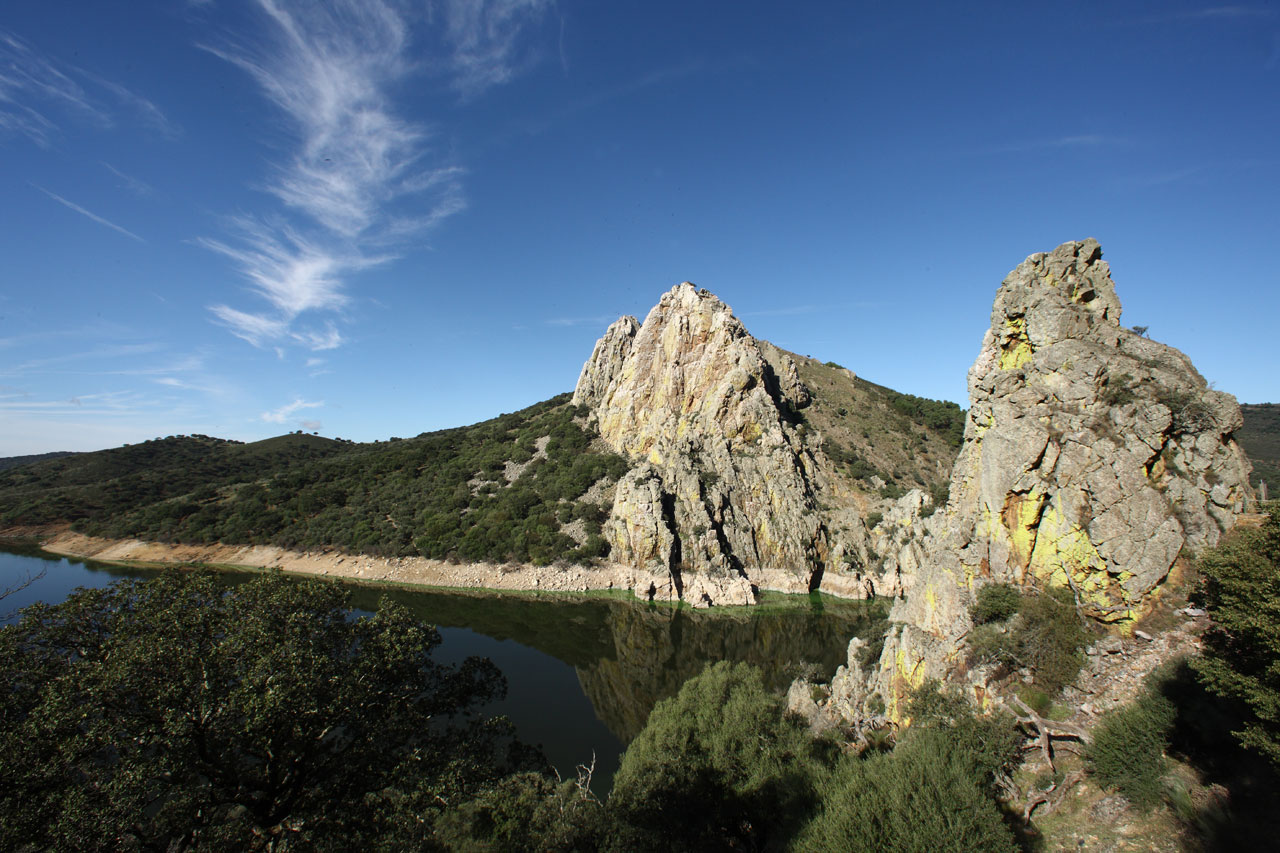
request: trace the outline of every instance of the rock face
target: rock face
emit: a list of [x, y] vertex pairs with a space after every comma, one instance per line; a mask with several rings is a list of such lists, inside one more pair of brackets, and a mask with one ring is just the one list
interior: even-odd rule
[[876, 687], [891, 704], [926, 678], [954, 676], [974, 591], [985, 582], [1070, 586], [1087, 614], [1106, 622], [1135, 619], [1184, 547], [1194, 550], [1215, 544], [1243, 508], [1250, 466], [1231, 435], [1243, 423], [1235, 398], [1209, 388], [1184, 354], [1120, 326], [1120, 304], [1097, 241], [1086, 239], [1030, 256], [1005, 279], [996, 295], [991, 324], [969, 376], [970, 407], [962, 449], [955, 465], [944, 520], [924, 542], [921, 566], [910, 595], [895, 606], [880, 666]]
[[809, 398], [789, 357], [773, 351], [774, 366], [724, 302], [686, 282], [665, 293], [642, 325], [628, 316], [611, 325], [582, 370], [572, 402], [588, 407], [604, 442], [636, 463], [618, 484], [611, 516], [604, 529], [614, 561], [650, 571], [667, 572], [670, 588], [639, 589], [636, 593], [650, 597], [680, 597], [699, 603], [748, 603], [754, 600], [753, 577], [780, 574], [798, 588], [807, 590], [827, 558], [826, 533], [816, 510], [812, 480], [814, 460], [792, 418]]

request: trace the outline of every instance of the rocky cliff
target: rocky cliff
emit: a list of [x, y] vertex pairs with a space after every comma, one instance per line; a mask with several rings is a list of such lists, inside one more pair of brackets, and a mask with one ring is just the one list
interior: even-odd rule
[[896, 605], [873, 688], [889, 701], [890, 714], [904, 691], [928, 678], [957, 675], [973, 592], [987, 582], [1069, 586], [1085, 612], [1105, 622], [1132, 620], [1141, 612], [1184, 548], [1194, 551], [1215, 543], [1241, 510], [1248, 488], [1248, 463], [1232, 436], [1242, 423], [1234, 397], [1211, 389], [1183, 354], [1120, 325], [1120, 303], [1097, 241], [1085, 240], [1031, 256], [1006, 277], [996, 296], [991, 323], [969, 377], [970, 406], [963, 445], [954, 467], [946, 515], [921, 542], [923, 554], [912, 592]]
[[820, 573], [828, 556], [827, 532], [817, 512], [813, 480], [816, 463], [794, 414], [809, 401], [792, 359], [774, 350], [772, 363], [727, 306], [715, 296], [686, 282], [664, 294], [642, 324], [627, 316], [610, 326], [581, 372], [572, 402], [587, 407], [604, 443], [635, 463], [617, 485], [612, 511], [604, 529], [613, 561], [659, 573], [670, 580], [636, 592], [649, 597], [682, 598], [698, 603], [747, 603], [755, 599], [752, 587], [768, 576], [770, 586], [808, 590]]

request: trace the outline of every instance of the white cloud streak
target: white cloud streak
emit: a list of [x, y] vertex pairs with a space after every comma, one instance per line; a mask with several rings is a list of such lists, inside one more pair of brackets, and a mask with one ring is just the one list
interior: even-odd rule
[[[50, 106], [69, 107], [101, 124], [107, 123], [107, 118], [90, 100], [80, 85], [18, 37], [5, 32], [0, 32], [0, 128], [10, 132], [23, 134], [42, 147], [48, 147], [58, 125], [42, 111]], [[32, 102], [39, 104], [39, 109]]]
[[154, 194], [154, 190], [149, 184], [122, 171], [110, 164], [104, 161], [100, 161], [101, 165], [122, 181], [121, 185], [130, 192], [139, 197], [148, 197]]
[[[0, 131], [24, 135], [41, 147], [48, 147], [60, 127], [49, 111], [69, 110], [76, 116], [104, 128], [114, 127], [117, 123], [114, 111], [122, 106], [145, 126], [169, 138], [176, 138], [181, 130], [152, 102], [120, 84], [79, 68], [45, 57], [16, 35], [0, 31]], [[101, 97], [92, 97], [78, 81], [78, 77], [109, 93], [107, 105]]]
[[[374, 248], [391, 244], [462, 209], [460, 170], [454, 165], [424, 166], [429, 131], [394, 114], [386, 90], [409, 73], [407, 23], [390, 4], [350, 0], [294, 8], [280, 0], [258, 0], [259, 9], [270, 25], [271, 36], [264, 44], [203, 47], [251, 75], [266, 98], [287, 117], [293, 132], [292, 153], [276, 170], [265, 189], [312, 226], [305, 230], [280, 218], [238, 217], [233, 222], [237, 242], [203, 239], [199, 243], [230, 258], [271, 308], [265, 312], [247, 312], [224, 305], [210, 306], [216, 318], [236, 335], [259, 347], [288, 340], [318, 350], [335, 348], [343, 339], [331, 322], [321, 331], [293, 329], [295, 318], [307, 311], [336, 311], [346, 305], [345, 277], [392, 259], [395, 255]], [[427, 213], [414, 223], [388, 213], [388, 209], [409, 196], [428, 196]]]
[[296, 412], [305, 409], [316, 408], [324, 406], [324, 401], [308, 402], [298, 397], [292, 402], [272, 411], [262, 413], [260, 417], [262, 421], [271, 423], [282, 424]]
[[485, 90], [508, 81], [532, 61], [521, 55], [518, 49], [520, 31], [539, 19], [553, 5], [549, 0], [445, 0], [431, 8], [439, 8], [444, 19], [445, 37], [451, 51], [449, 64], [455, 90], [465, 99], [474, 97]]
[[[344, 340], [332, 320], [319, 329], [295, 329], [296, 320], [306, 312], [339, 312], [349, 303], [345, 286], [350, 275], [395, 259], [406, 241], [466, 208], [462, 187], [463, 169], [431, 149], [432, 129], [398, 115], [389, 93], [420, 68], [412, 58], [411, 23], [401, 4], [379, 0], [335, 0], [326, 4], [270, 0], [255, 0], [266, 25], [266, 38], [200, 46], [250, 75], [266, 99], [286, 118], [291, 134], [289, 153], [276, 165], [264, 188], [295, 218], [239, 216], [233, 220], [234, 240], [201, 239], [198, 243], [231, 259], [269, 308], [252, 312], [224, 305], [209, 306], [217, 321], [259, 348], [291, 343], [315, 350], [334, 349]], [[449, 0], [440, 6], [442, 42], [453, 89], [469, 98], [515, 74], [517, 37], [522, 27], [550, 6], [549, 0]], [[428, 6], [428, 25], [434, 23], [437, 6]]]
[[30, 184], [35, 188], [57, 202], [95, 222], [142, 243], [146, 243], [145, 239], [119, 225], [114, 223], [55, 193], [36, 184]]

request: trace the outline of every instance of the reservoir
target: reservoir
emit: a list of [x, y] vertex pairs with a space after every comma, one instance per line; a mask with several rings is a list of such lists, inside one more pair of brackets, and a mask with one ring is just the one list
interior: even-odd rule
[[[445, 591], [351, 584], [352, 603], [360, 611], [374, 611], [381, 596], [389, 596], [408, 607], [420, 620], [436, 626], [444, 639], [433, 656], [441, 663], [456, 663], [470, 656], [488, 657], [503, 671], [508, 683], [507, 697], [487, 710], [509, 716], [526, 742], [539, 744], [564, 779], [574, 777], [576, 766], [596, 761], [592, 787], [601, 795], [607, 793], [622, 752], [643, 726], [655, 703], [678, 692], [683, 682], [714, 661], [745, 661], [762, 669], [767, 685], [782, 691], [802, 670], [829, 678], [846, 660], [848, 640], [856, 635], [871, 638], [883, 632], [887, 601], [849, 601], [822, 596], [764, 595], [761, 607], [696, 610], [637, 601], [628, 593], [545, 596]], [[0, 589], [9, 588], [29, 577], [39, 577], [28, 587], [0, 601], [0, 615], [11, 624], [18, 609], [38, 601], [58, 603], [78, 587], [102, 587], [122, 578], [146, 578], [153, 570], [88, 562], [10, 545], [0, 552]], [[227, 574], [228, 583], [252, 575]]]

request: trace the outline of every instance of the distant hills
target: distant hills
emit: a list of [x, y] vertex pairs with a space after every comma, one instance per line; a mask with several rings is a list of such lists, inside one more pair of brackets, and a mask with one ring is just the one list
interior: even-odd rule
[[[295, 433], [247, 444], [203, 435], [174, 436], [96, 452], [0, 460], [0, 525], [40, 525], [65, 522], [90, 535], [188, 543], [272, 544], [295, 549], [328, 549], [385, 556], [423, 556], [440, 559], [588, 563], [609, 553], [600, 531], [612, 505], [612, 488], [630, 464], [603, 446], [581, 410], [564, 394], [534, 406], [470, 426], [382, 442], [358, 443]], [[947, 480], [964, 417], [960, 407], [896, 392], [857, 378], [840, 366], [794, 355], [814, 399], [804, 414], [844, 490], [877, 501], [915, 487], [937, 488]]]
[[1245, 404], [1241, 406], [1244, 425], [1236, 434], [1236, 438], [1245, 451], [1253, 465], [1250, 481], [1256, 490], [1261, 479], [1267, 482], [1271, 498], [1280, 496], [1280, 404], [1266, 403], [1262, 404]]
[[41, 461], [75, 455], [73, 452], [65, 451], [54, 451], [49, 453], [8, 457], [0, 457], [0, 471], [25, 465]]

